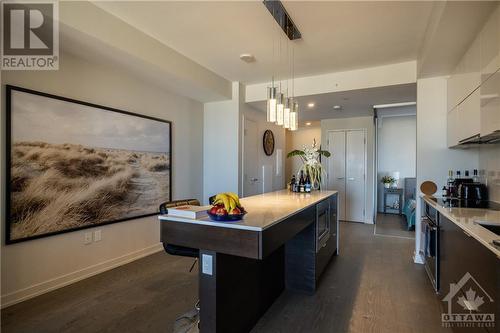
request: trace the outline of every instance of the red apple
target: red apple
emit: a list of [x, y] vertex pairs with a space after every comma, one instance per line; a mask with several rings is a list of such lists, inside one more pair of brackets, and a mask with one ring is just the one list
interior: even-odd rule
[[213, 206], [209, 211], [209, 213], [213, 215], [217, 214], [217, 210], [220, 208], [217, 206]]
[[233, 215], [238, 215], [242, 213], [242, 210], [241, 212], [240, 208], [237, 207], [233, 209], [230, 214]]
[[222, 216], [223, 215], [227, 215], [227, 210], [224, 208], [218, 208], [216, 211], [216, 215]]

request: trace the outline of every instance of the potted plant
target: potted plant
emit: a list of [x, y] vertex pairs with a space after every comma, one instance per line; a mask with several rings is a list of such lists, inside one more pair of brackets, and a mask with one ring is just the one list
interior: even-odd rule
[[390, 176], [383, 176], [381, 180], [381, 181], [384, 185], [385, 188], [390, 188], [390, 187], [394, 182], [395, 184], [396, 179], [394, 177]]
[[293, 150], [287, 154], [287, 158], [295, 156], [299, 156], [303, 163], [299, 170], [298, 169], [297, 176], [302, 170], [305, 175], [309, 175], [311, 182], [311, 187], [316, 190], [320, 188], [322, 177], [325, 171], [320, 161], [321, 156], [329, 157], [331, 156], [330, 152], [321, 149], [316, 147], [316, 140], [314, 139], [311, 147], [305, 147], [301, 150]]

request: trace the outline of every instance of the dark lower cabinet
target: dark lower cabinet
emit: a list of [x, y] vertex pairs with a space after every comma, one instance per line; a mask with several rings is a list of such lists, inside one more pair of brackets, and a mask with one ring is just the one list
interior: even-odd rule
[[335, 195], [330, 198], [330, 203], [331, 223], [331, 227], [330, 231], [331, 237], [334, 242], [334, 246], [335, 254], [338, 254], [339, 238], [339, 233], [338, 235], [339, 230], [338, 209], [338, 197], [339, 196]]
[[[442, 302], [443, 313], [476, 314], [494, 314], [495, 322], [492, 326], [486, 322], [476, 324], [472, 327], [453, 327], [453, 332], [500, 332], [500, 260], [496, 255], [466, 232], [441, 214], [439, 218], [440, 228], [440, 289], [439, 296]], [[469, 310], [478, 307], [477, 311]]]
[[[287, 242], [285, 246], [285, 267], [286, 285], [287, 289], [297, 291], [313, 294], [315, 291], [321, 275], [331, 260], [332, 256], [337, 253], [338, 245], [337, 195], [335, 195], [317, 204], [316, 209], [316, 219], [312, 221], [309, 225]], [[324, 238], [324, 232], [325, 222], [327, 226], [328, 237]]]

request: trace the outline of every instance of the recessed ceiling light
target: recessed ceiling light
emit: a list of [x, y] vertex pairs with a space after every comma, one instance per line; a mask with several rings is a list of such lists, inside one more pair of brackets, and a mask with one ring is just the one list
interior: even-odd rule
[[309, 103], [306, 105], [310, 108], [313, 108], [315, 105], [315, 103], [311, 103], [313, 102]]
[[250, 63], [255, 62], [256, 59], [255, 59], [254, 55], [247, 53], [243, 53], [245, 54], [241, 54], [240, 57], [241, 60], [247, 63]]
[[342, 108], [342, 106], [338, 105], [334, 105], [333, 108], [335, 110], [341, 110]]
[[311, 122], [306, 122], [305, 124], [306, 126], [310, 126], [311, 124]]

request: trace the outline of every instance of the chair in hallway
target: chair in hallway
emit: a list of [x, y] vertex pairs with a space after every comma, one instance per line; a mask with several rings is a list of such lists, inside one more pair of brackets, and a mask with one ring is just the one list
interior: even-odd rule
[[[174, 332], [195, 332], [198, 330], [199, 318], [199, 314], [200, 308], [198, 299], [194, 309], [177, 318], [174, 327]], [[163, 243], [163, 246], [166, 252], [171, 255], [195, 258], [195, 259], [189, 271], [192, 271], [199, 257], [199, 249], [176, 245], [174, 244]], [[180, 200], [165, 202], [161, 204], [159, 208], [160, 214], [168, 214], [168, 208], [189, 205], [199, 206], [200, 202], [196, 199], [187, 199], [185, 200]]]

